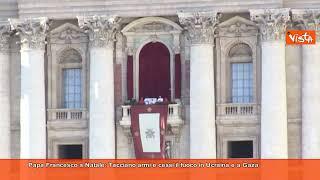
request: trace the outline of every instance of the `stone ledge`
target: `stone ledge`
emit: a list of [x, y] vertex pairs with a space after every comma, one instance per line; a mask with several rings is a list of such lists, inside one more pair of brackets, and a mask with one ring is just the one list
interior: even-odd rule
[[200, 0], [189, 1], [181, 0], [162, 1], [156, 2], [158, 3], [147, 1], [148, 2], [134, 1], [127, 1], [127, 0], [107, 2], [107, 1], [80, 2], [75, 3], [71, 2], [52, 2], [40, 3], [34, 0], [30, 0], [27, 2], [19, 2], [19, 17], [28, 17], [47, 16], [50, 18], [58, 19], [67, 18], [73, 18], [78, 15], [87, 14], [85, 15], [104, 14], [115, 14], [124, 17], [158, 16], [176, 15], [176, 11], [183, 9], [190, 9], [194, 10], [199, 9], [218, 9], [224, 12], [248, 12], [248, 9], [257, 8], [274, 8], [281, 7], [282, 3], [277, 0], [264, 1], [258, 0], [250, 0], [235, 2], [216, 1]]

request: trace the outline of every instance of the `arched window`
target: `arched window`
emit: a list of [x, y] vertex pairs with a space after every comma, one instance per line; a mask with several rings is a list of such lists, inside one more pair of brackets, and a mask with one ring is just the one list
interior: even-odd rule
[[61, 53], [60, 62], [62, 66], [62, 104], [63, 108], [71, 109], [75, 109], [82, 108], [82, 96], [83, 92], [82, 91], [83, 82], [82, 77], [82, 60], [81, 56], [77, 50], [73, 49], [68, 49], [66, 50], [65, 50]]
[[229, 55], [231, 66], [231, 99], [232, 103], [249, 103], [253, 102], [253, 96], [254, 98], [253, 89], [253, 72], [252, 53], [251, 48], [246, 44], [242, 43], [238, 43], [231, 48], [228, 55]]

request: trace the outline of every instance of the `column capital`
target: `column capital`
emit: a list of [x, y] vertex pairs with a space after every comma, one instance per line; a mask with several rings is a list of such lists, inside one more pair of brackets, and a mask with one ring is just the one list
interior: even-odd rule
[[284, 40], [285, 38], [285, 33], [287, 26], [288, 21], [290, 20], [290, 16], [289, 13], [290, 9], [286, 8], [281, 8], [277, 9], [256, 9], [250, 10], [250, 16], [252, 21], [256, 22], [259, 27], [261, 35], [262, 40], [265, 41]]
[[295, 25], [305, 30], [315, 30], [317, 35], [317, 40], [320, 40], [320, 9], [293, 9], [292, 12], [292, 20]]
[[32, 49], [34, 50], [38, 49], [43, 50], [45, 46], [46, 40], [45, 42], [47, 32], [49, 28], [48, 19], [49, 18], [43, 17], [39, 17], [41, 18], [36, 18], [16, 19], [9, 19], [11, 26], [12, 30], [16, 30], [18, 35], [20, 36], [21, 42], [21, 50], [28, 50]]
[[10, 25], [7, 23], [1, 23], [0, 21], [0, 52], [8, 52], [9, 50], [9, 46], [10, 30]]
[[79, 16], [77, 17], [80, 28], [84, 29], [89, 35], [90, 45], [92, 47], [113, 47], [113, 42], [116, 41], [116, 34], [118, 31], [120, 27], [120, 23], [121, 19], [117, 16], [106, 16], [102, 15], [104, 16]]
[[179, 18], [180, 23], [183, 25], [188, 32], [191, 39], [191, 43], [194, 44], [213, 44], [214, 42], [214, 32], [221, 16], [222, 15], [214, 11], [209, 11], [211, 12], [179, 12], [177, 13]]

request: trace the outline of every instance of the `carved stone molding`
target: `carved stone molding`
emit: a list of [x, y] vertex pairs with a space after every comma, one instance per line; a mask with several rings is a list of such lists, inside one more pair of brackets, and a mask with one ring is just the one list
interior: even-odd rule
[[50, 42], [53, 43], [70, 44], [74, 43], [87, 42], [83, 40], [86, 40], [87, 38], [87, 34], [84, 33], [82, 29], [81, 29], [75, 25], [70, 23], [66, 23], [50, 31]]
[[143, 17], [145, 18], [140, 18], [131, 22], [127, 25], [121, 30], [122, 34], [126, 37], [126, 47], [128, 55], [135, 55], [139, 49], [141, 45], [147, 42], [161, 42], [167, 44], [171, 50], [177, 53], [179, 51], [178, 47], [180, 43], [180, 34], [183, 29], [177, 24], [172, 20], [161, 17]]
[[120, 23], [118, 23], [122, 20], [118, 17], [116, 16], [78, 16], [78, 21], [80, 28], [84, 29], [87, 33], [89, 33], [90, 46], [93, 47], [113, 47], [114, 41], [116, 41], [116, 33], [118, 33], [120, 27]]
[[10, 30], [10, 25], [8, 24], [1, 24], [0, 22], [0, 51], [1, 53], [6, 52], [10, 51], [9, 50], [9, 46]]
[[305, 30], [315, 30], [317, 35], [317, 40], [320, 40], [320, 9], [293, 9], [292, 12], [292, 20], [295, 26]]
[[251, 20], [257, 23], [260, 29], [261, 37], [263, 41], [265, 41], [284, 40], [285, 36], [285, 32], [287, 27], [287, 24], [290, 19], [289, 13], [289, 9], [285, 8], [281, 8], [283, 9], [258, 9], [250, 10], [250, 12]]
[[239, 37], [244, 36], [242, 37], [253, 36], [257, 36], [258, 32], [258, 29], [255, 23], [244, 18], [239, 16], [236, 16], [218, 25], [218, 30], [219, 37]]
[[191, 12], [193, 13], [187, 12], [179, 12], [178, 15], [180, 23], [183, 25], [188, 32], [192, 44], [213, 44], [214, 42], [214, 33], [218, 23], [221, 16], [221, 15], [216, 12]]
[[46, 41], [45, 42], [47, 32], [49, 27], [48, 22], [48, 18], [44, 17], [39, 17], [41, 18], [31, 18], [20, 20], [22, 19], [9, 19], [12, 29], [12, 30], [16, 30], [18, 35], [20, 36], [21, 42], [21, 48], [22, 50], [33, 49], [44, 49]]

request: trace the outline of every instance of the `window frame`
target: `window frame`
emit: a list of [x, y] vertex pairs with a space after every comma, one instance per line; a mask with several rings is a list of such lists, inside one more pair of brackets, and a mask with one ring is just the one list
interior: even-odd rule
[[[232, 98], [232, 67], [231, 67], [233, 63], [252, 63], [252, 68], [253, 82], [252, 86], [253, 86], [252, 92], [253, 98], [250, 104], [253, 103], [257, 103], [257, 100], [259, 96], [257, 87], [260, 87], [260, 84], [257, 83], [257, 80], [261, 78], [258, 76], [257, 72], [260, 72], [260, 68], [257, 65], [256, 53], [252, 50], [252, 56], [249, 55], [245, 56], [238, 56], [232, 57], [228, 56], [228, 52], [225, 57], [226, 61], [224, 65], [225, 69], [225, 71], [224, 71], [222, 66], [222, 71], [225, 75], [225, 79], [226, 83], [222, 83], [225, 85], [221, 86], [225, 89], [225, 93], [222, 99], [224, 103], [233, 103]], [[229, 46], [232, 47], [239, 43], [243, 43], [245, 42], [239, 42]], [[248, 45], [249, 44], [245, 43], [246, 44]]]
[[[81, 106], [82, 107], [78, 109], [85, 109], [87, 106], [87, 91], [88, 93], [87, 86], [88, 82], [87, 81], [87, 70], [86, 61], [85, 61], [83, 56], [79, 50], [75, 49], [80, 54], [82, 59], [78, 62], [74, 62], [72, 63], [68, 62], [63, 59], [59, 59], [56, 69], [57, 76], [57, 85], [56, 89], [57, 93], [57, 108], [62, 109], [67, 109], [65, 108], [64, 107], [64, 84], [63, 73], [63, 69], [66, 69], [71, 68], [69, 69], [77, 68], [81, 68], [81, 81], [82, 85], [81, 89], [82, 93], [81, 102], [82, 100]], [[62, 50], [59, 57], [61, 58], [61, 54], [71, 48], [69, 48]]]

